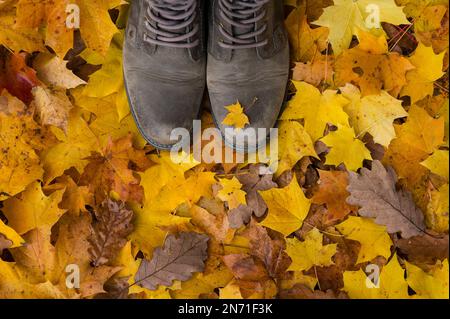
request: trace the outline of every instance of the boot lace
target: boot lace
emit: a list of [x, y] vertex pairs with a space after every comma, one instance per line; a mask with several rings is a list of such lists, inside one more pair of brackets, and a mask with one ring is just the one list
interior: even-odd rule
[[267, 24], [263, 24], [259, 27], [257, 27], [258, 22], [263, 21], [266, 15], [265, 5], [271, 0], [219, 0], [220, 18], [229, 24], [234, 28], [242, 30], [242, 32], [230, 32], [224, 28], [222, 24], [219, 24], [219, 30], [221, 34], [228, 43], [222, 41], [218, 42], [220, 46], [227, 49], [244, 49], [261, 47], [267, 45], [268, 39], [257, 41], [256, 37], [263, 34], [267, 29]]
[[200, 42], [198, 37], [199, 29], [199, 25], [194, 23], [197, 16], [197, 0], [147, 0], [148, 4], [146, 12], [145, 21], [146, 30], [144, 40], [149, 43], [156, 45], [177, 48], [185, 48], [189, 49], [198, 46]]

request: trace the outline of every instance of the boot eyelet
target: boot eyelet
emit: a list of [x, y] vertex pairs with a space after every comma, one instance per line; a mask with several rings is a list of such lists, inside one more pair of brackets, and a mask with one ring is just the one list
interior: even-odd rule
[[134, 27], [132, 26], [130, 26], [128, 31], [128, 35], [130, 39], [135, 39], [136, 35], [136, 31]]

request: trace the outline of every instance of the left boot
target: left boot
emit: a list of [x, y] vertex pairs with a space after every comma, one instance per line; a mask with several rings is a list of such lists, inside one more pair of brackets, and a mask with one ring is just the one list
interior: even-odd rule
[[[207, 82], [213, 114], [216, 124], [220, 129], [227, 145], [239, 151], [253, 152], [265, 143], [270, 130], [276, 123], [284, 101], [289, 73], [289, 47], [287, 33], [284, 27], [283, 0], [211, 0], [209, 6], [209, 35], [207, 67]], [[245, 135], [249, 128], [254, 128], [258, 133], [258, 128], [266, 128], [266, 134], [260, 134], [244, 143], [236, 143], [232, 138], [225, 136], [225, 130], [228, 126], [221, 124], [229, 112], [224, 108], [239, 101], [244, 108], [244, 111], [249, 118], [250, 124], [238, 134]]]

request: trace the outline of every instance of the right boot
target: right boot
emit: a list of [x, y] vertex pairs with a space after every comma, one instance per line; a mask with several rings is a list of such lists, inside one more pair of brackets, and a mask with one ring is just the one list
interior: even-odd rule
[[182, 128], [192, 132], [193, 121], [198, 118], [205, 88], [206, 76], [206, 54], [205, 39], [204, 0], [132, 0], [126, 32], [123, 55], [123, 63], [125, 84], [131, 110], [138, 128], [144, 137], [150, 144], [159, 149], [168, 150], [179, 141], [170, 139], [173, 129]]

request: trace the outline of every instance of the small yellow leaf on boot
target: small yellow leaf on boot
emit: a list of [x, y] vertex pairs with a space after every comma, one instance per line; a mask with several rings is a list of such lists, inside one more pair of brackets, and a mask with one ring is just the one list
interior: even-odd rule
[[229, 112], [229, 113], [223, 121], [222, 124], [231, 126], [235, 127], [235, 129], [239, 130], [243, 128], [248, 124], [250, 124], [249, 119], [245, 113], [243, 108], [239, 102], [236, 103], [225, 107]]

